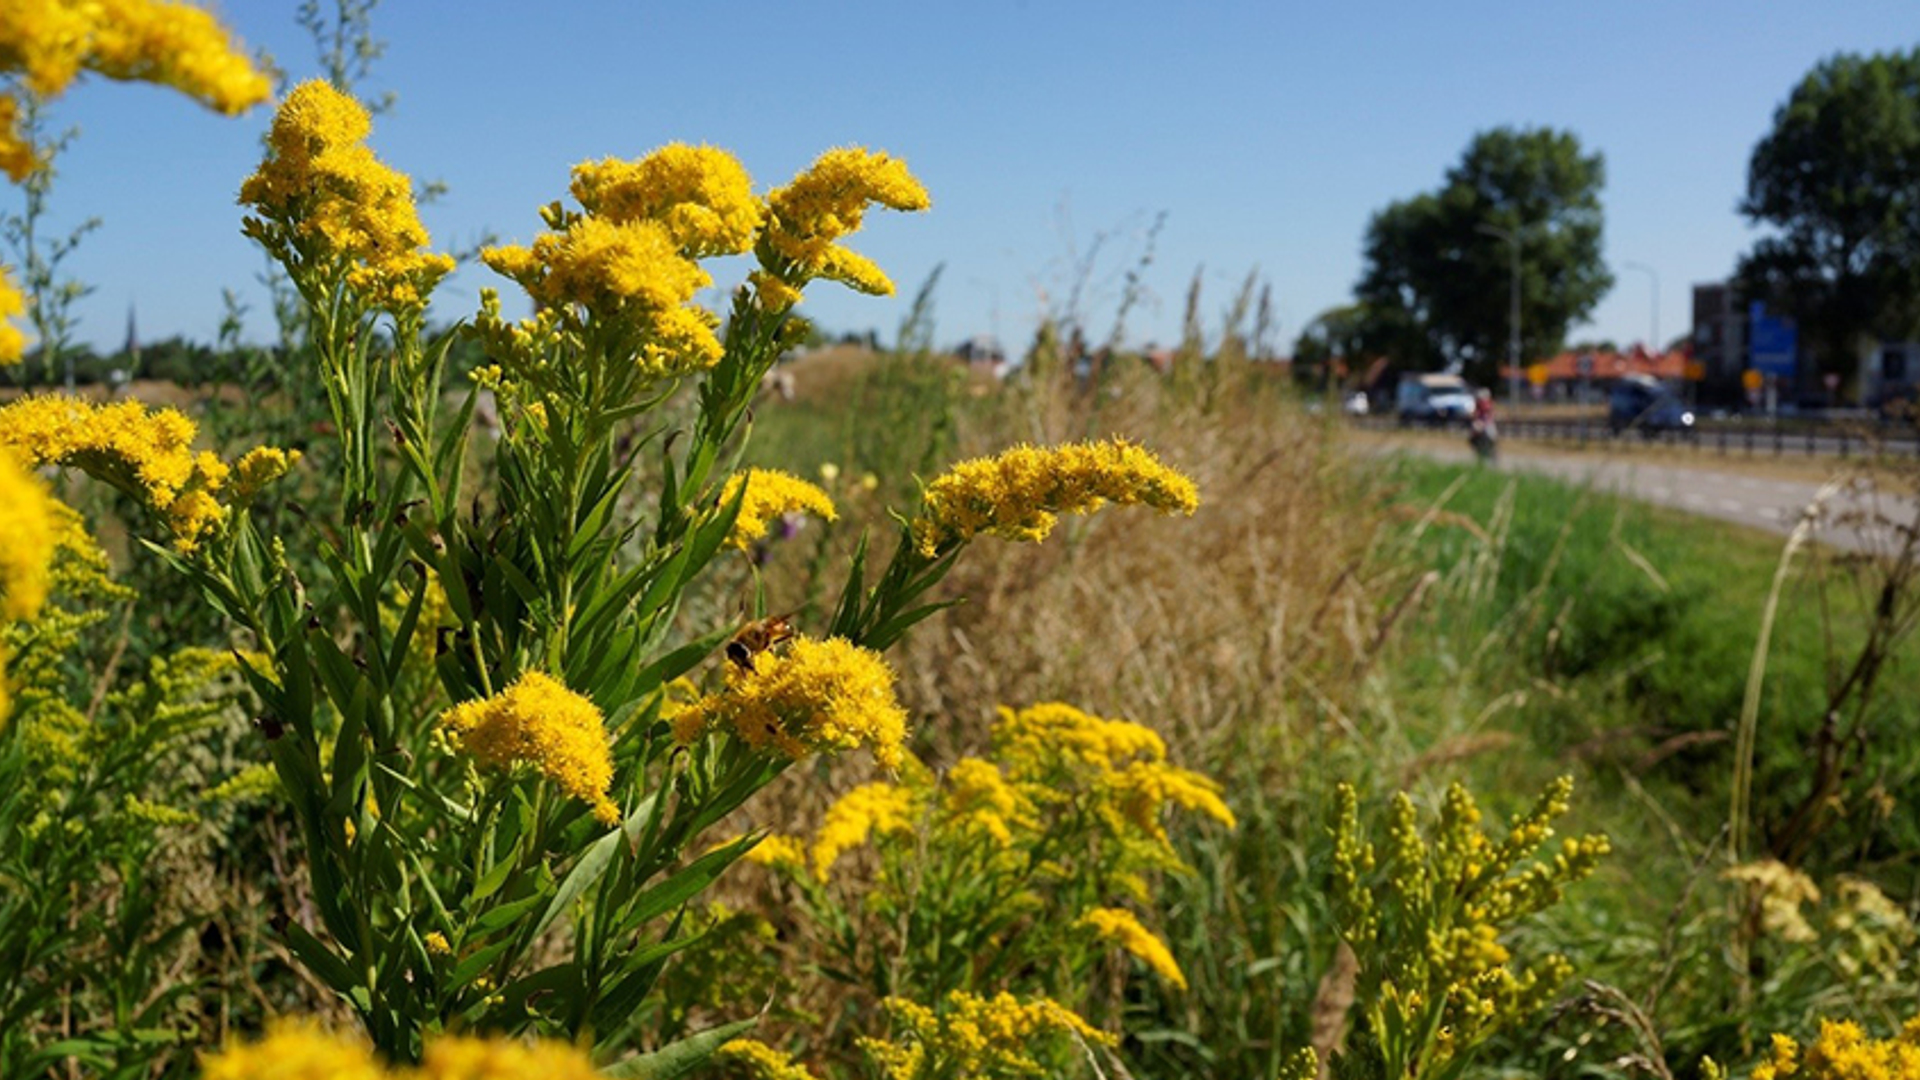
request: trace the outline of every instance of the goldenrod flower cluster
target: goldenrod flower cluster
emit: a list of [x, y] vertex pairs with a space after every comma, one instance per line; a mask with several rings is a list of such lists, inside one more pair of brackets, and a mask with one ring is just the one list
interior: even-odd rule
[[0, 622], [32, 618], [45, 601], [50, 587], [57, 524], [54, 501], [43, 485], [8, 452], [0, 449], [0, 535], [6, 538], [0, 545]]
[[1499, 936], [1504, 928], [1559, 901], [1566, 886], [1589, 876], [1609, 849], [1605, 836], [1568, 839], [1552, 857], [1541, 860], [1535, 853], [1552, 835], [1551, 821], [1567, 812], [1572, 780], [1554, 781], [1497, 842], [1480, 828], [1481, 811], [1465, 788], [1455, 783], [1446, 794], [1436, 825], [1422, 831], [1413, 802], [1403, 793], [1395, 796], [1389, 811], [1385, 849], [1376, 866], [1375, 848], [1360, 832], [1357, 796], [1350, 785], [1340, 784], [1336, 792], [1332, 892], [1342, 936], [1360, 960], [1360, 998], [1374, 1002], [1368, 1017], [1374, 1038], [1391, 1039], [1393, 1033], [1433, 1031], [1433, 1047], [1388, 1049], [1417, 1057], [1430, 1052], [1440, 1061], [1463, 1053], [1499, 1028], [1516, 1023], [1537, 1010], [1572, 972], [1565, 958], [1550, 955], [1530, 968], [1516, 970]]
[[1144, 926], [1132, 912], [1120, 908], [1096, 907], [1085, 912], [1074, 925], [1091, 931], [1098, 938], [1112, 943], [1140, 960], [1149, 968], [1181, 990], [1187, 989], [1187, 980], [1164, 941]]
[[[487, 248], [481, 255], [488, 266], [517, 282], [548, 315], [547, 322], [522, 327], [523, 347], [562, 330], [584, 333], [590, 326], [597, 338], [633, 355], [644, 377], [662, 378], [710, 367], [722, 354], [712, 315], [690, 302], [712, 279], [696, 260], [747, 251], [763, 214], [746, 171], [733, 156], [720, 149], [673, 144], [631, 163], [612, 159], [576, 165], [571, 188], [583, 211], [565, 211], [557, 202], [542, 212], [551, 231], [539, 235], [530, 247], [514, 245]], [[481, 328], [508, 344], [514, 336], [501, 325]]]
[[690, 743], [712, 729], [725, 730], [757, 750], [774, 750], [796, 760], [809, 754], [866, 747], [883, 768], [894, 769], [901, 763], [908, 718], [895, 697], [893, 672], [881, 655], [840, 638], [818, 639], [800, 637], [792, 641], [784, 654], [767, 651], [755, 657], [751, 669], [729, 665], [726, 686], [719, 692], [705, 695], [677, 712], [672, 721], [677, 738]]
[[1096, 810], [1120, 834], [1136, 833], [1165, 847], [1166, 834], [1162, 816], [1168, 805], [1198, 812], [1232, 829], [1237, 823], [1216, 782], [1202, 774], [1169, 764], [1164, 743], [1151, 729], [1128, 721], [1103, 719], [1063, 703], [1044, 703], [1017, 711], [1002, 706], [991, 733], [996, 752], [1038, 803], [1057, 801], [1061, 793], [1084, 789], [1093, 792]]
[[[48, 98], [60, 93], [84, 70], [115, 79], [171, 86], [224, 113], [235, 114], [269, 97], [271, 84], [209, 13], [189, 5], [163, 0], [10, 0], [0, 7], [0, 73], [20, 72], [26, 91]], [[37, 165], [32, 150], [17, 132], [18, 98], [0, 93], [0, 169], [18, 182]]]
[[1820, 891], [1813, 881], [1802, 872], [1776, 860], [1768, 858], [1729, 868], [1721, 874], [1722, 879], [1744, 886], [1749, 904], [1757, 917], [1758, 929], [1764, 934], [1789, 942], [1808, 942], [1816, 940], [1819, 935], [1802, 912], [1802, 904], [1820, 902]]
[[899, 997], [885, 999], [885, 1009], [905, 1037], [890, 1040], [862, 1039], [860, 1045], [889, 1080], [914, 1080], [923, 1075], [957, 1076], [982, 1080], [1053, 1075], [1039, 1059], [1076, 1044], [1108, 1048], [1118, 1044], [1114, 1036], [1091, 1026], [1079, 1014], [1044, 996], [1024, 1001], [1004, 992], [990, 998], [954, 990], [939, 1011]]
[[829, 807], [815, 836], [810, 855], [814, 875], [821, 882], [827, 881], [833, 865], [843, 853], [867, 842], [870, 837], [909, 834], [915, 829], [915, 795], [910, 789], [890, 783], [874, 782], [854, 787]]
[[25, 297], [13, 283], [9, 274], [4, 266], [0, 266], [0, 367], [10, 366], [18, 363], [24, 354], [26, 342], [25, 333], [11, 321], [21, 315], [26, 309]]
[[1121, 438], [1046, 448], [1020, 446], [991, 457], [962, 462], [929, 484], [923, 496], [923, 510], [911, 527], [922, 555], [933, 557], [986, 532], [1016, 541], [1040, 541], [1052, 531], [1060, 514], [1088, 514], [1106, 505], [1147, 505], [1164, 514], [1194, 514], [1200, 500], [1191, 479], [1161, 463], [1152, 453]]
[[[26, 397], [0, 409], [0, 444], [33, 465], [73, 466], [134, 496], [166, 522], [180, 550], [190, 552], [223, 523], [229, 511], [217, 499], [229, 479], [229, 467], [211, 452], [191, 450], [197, 429], [187, 417], [173, 409], [150, 410], [134, 400], [97, 406], [79, 399], [56, 395]], [[293, 458], [271, 450], [261, 459], [257, 450], [247, 478], [254, 489]], [[263, 467], [264, 463], [278, 460], [279, 466]]]
[[361, 1040], [328, 1032], [310, 1021], [281, 1021], [259, 1042], [233, 1045], [202, 1059], [202, 1080], [360, 1080], [503, 1080], [507, 1078], [538, 1077], [542, 1080], [600, 1080], [586, 1050], [558, 1041], [531, 1043], [511, 1039], [445, 1035], [428, 1040], [418, 1067], [385, 1067]]
[[798, 288], [810, 279], [827, 278], [872, 295], [892, 295], [894, 284], [875, 263], [835, 242], [861, 228], [867, 205], [876, 204], [903, 211], [923, 211], [931, 206], [927, 191], [899, 159], [858, 147], [829, 149], [789, 183], [768, 195], [768, 222], [756, 248], [763, 270], [754, 277], [763, 305], [776, 310], [798, 301]]
[[423, 250], [430, 240], [414, 205], [410, 178], [382, 163], [364, 143], [371, 131], [371, 119], [364, 106], [323, 80], [311, 80], [294, 88], [279, 107], [268, 137], [268, 151], [257, 171], [243, 183], [238, 200], [260, 214], [244, 219], [243, 230], [287, 266], [297, 283], [327, 292], [341, 280], [374, 307], [398, 312], [420, 309], [433, 288], [454, 266], [452, 258]]
[[716, 1053], [717, 1059], [738, 1064], [755, 1080], [814, 1080], [814, 1074], [804, 1066], [794, 1061], [792, 1055], [753, 1039], [735, 1039], [722, 1045]]
[[570, 795], [590, 804], [597, 819], [610, 825], [618, 821], [619, 811], [608, 795], [613, 775], [611, 748], [601, 712], [593, 703], [544, 673], [529, 671], [500, 693], [488, 698], [462, 703], [442, 713], [439, 723], [457, 749], [497, 769], [526, 763]]
[[[1882, 1040], [1870, 1039], [1858, 1024], [1850, 1020], [1821, 1020], [1819, 1036], [1802, 1050], [1796, 1040], [1784, 1034], [1773, 1034], [1769, 1057], [1753, 1069], [1751, 1080], [1782, 1080], [1791, 1076], [1804, 1080], [1920, 1080], [1920, 1014], [1908, 1019], [1896, 1036]], [[1708, 1058], [1701, 1072], [1710, 1080], [1726, 1080], [1727, 1072]]]
[[815, 485], [781, 470], [751, 468], [729, 476], [720, 496], [720, 506], [728, 506], [745, 485], [738, 515], [726, 541], [727, 545], [741, 550], [766, 535], [773, 521], [787, 513], [806, 512], [830, 522], [837, 519], [837, 510], [827, 493]]

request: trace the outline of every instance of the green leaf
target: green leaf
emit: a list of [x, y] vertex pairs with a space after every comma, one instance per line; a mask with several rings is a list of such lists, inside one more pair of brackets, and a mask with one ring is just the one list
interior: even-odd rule
[[290, 949], [307, 969], [336, 992], [345, 995], [351, 993], [361, 981], [346, 961], [297, 922], [288, 921], [282, 933]]
[[581, 893], [598, 881], [607, 869], [623, 838], [622, 829], [614, 829], [591, 845], [562, 880], [549, 905], [532, 932], [531, 939], [539, 938]]
[[706, 1063], [722, 1045], [754, 1027], [758, 1023], [756, 1018], [735, 1022], [702, 1031], [649, 1053], [603, 1068], [601, 1074], [613, 1080], [672, 1080], [687, 1075]]

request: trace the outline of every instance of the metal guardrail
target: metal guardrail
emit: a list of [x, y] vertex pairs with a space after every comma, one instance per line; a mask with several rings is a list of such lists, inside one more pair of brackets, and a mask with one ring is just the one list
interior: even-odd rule
[[[1667, 446], [1723, 456], [1834, 456], [1842, 459], [1861, 455], [1920, 457], [1920, 433], [1908, 425], [1884, 430], [1875, 425], [1850, 426], [1799, 422], [1714, 422], [1693, 428], [1627, 429], [1616, 433], [1605, 421], [1596, 419], [1539, 420], [1499, 418], [1497, 424], [1501, 439], [1552, 441], [1583, 446], [1608, 443], [1639, 446]], [[1465, 426], [1404, 423], [1392, 416], [1348, 417], [1352, 425], [1371, 431], [1458, 431], [1465, 436]]]

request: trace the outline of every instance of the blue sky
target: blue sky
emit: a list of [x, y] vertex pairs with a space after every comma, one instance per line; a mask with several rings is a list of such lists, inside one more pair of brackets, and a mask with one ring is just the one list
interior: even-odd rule
[[[388, 49], [363, 91], [397, 93], [397, 109], [377, 119], [372, 144], [385, 160], [451, 192], [422, 213], [439, 246], [465, 247], [486, 232], [524, 242], [538, 230], [537, 207], [564, 194], [570, 164], [607, 155], [635, 157], [667, 141], [707, 142], [734, 150], [764, 187], [783, 182], [827, 146], [860, 143], [903, 155], [934, 195], [929, 215], [875, 214], [853, 245], [891, 271], [904, 296], [878, 300], [819, 284], [802, 309], [830, 330], [876, 327], [889, 336], [914, 288], [937, 263], [947, 264], [936, 301], [941, 342], [992, 331], [1017, 350], [1046, 306], [1063, 302], [1071, 262], [1105, 236], [1092, 272], [1088, 323], [1104, 334], [1123, 272], [1140, 254], [1148, 224], [1165, 211], [1146, 307], [1129, 321], [1132, 342], [1176, 338], [1187, 280], [1204, 265], [1203, 308], [1214, 325], [1250, 269], [1270, 280], [1286, 345], [1314, 314], [1349, 297], [1368, 215], [1389, 202], [1434, 187], [1476, 131], [1505, 124], [1567, 128], [1606, 158], [1606, 254], [1620, 281], [1575, 336], [1634, 341], [1649, 335], [1651, 281], [1621, 264], [1641, 262], [1658, 272], [1661, 337], [1687, 330], [1691, 284], [1723, 277], [1755, 236], [1736, 212], [1750, 150], [1797, 79], [1831, 53], [1908, 48], [1920, 40], [1920, 11], [1911, 0], [1822, 4], [1759, 2], [1173, 4], [975, 0], [966, 4], [552, 2], [390, 0], [374, 17]], [[56, 103], [56, 119], [82, 128], [54, 195], [55, 220], [104, 219], [69, 265], [97, 290], [80, 305], [82, 340], [115, 347], [136, 304], [142, 338], [215, 336], [227, 287], [253, 306], [252, 337], [268, 336], [259, 252], [240, 236], [233, 194], [255, 163], [269, 109], [228, 120], [152, 87], [88, 82]], [[315, 75], [314, 48], [294, 22], [294, 0], [229, 0], [220, 13], [250, 47], [264, 47], [294, 79]], [[494, 275], [475, 267], [442, 286], [435, 317], [459, 318]], [[717, 264], [716, 278], [730, 285], [744, 268]]]

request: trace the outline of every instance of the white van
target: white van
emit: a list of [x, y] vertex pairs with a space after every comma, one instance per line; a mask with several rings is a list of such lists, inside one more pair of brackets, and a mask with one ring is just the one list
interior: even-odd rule
[[1418, 422], [1433, 424], [1466, 423], [1470, 421], [1474, 406], [1473, 390], [1461, 377], [1449, 374], [1407, 374], [1399, 380], [1396, 396], [1396, 412], [1402, 424]]

